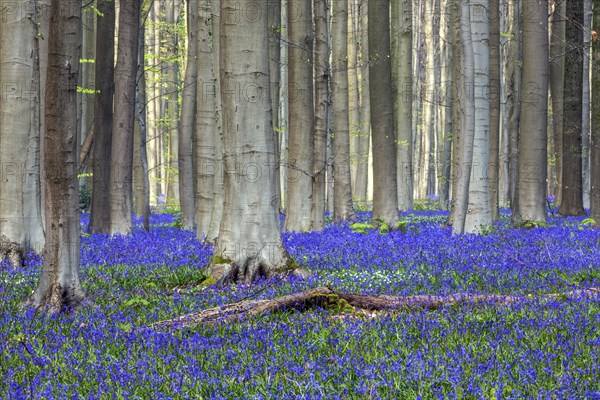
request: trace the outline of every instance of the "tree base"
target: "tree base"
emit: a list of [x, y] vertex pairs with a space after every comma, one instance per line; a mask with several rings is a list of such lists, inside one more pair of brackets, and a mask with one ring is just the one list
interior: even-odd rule
[[80, 289], [63, 289], [60, 283], [53, 283], [50, 287], [41, 292], [39, 287], [23, 305], [24, 309], [32, 308], [47, 314], [56, 314], [69, 311], [74, 311], [87, 303], [85, 293]]
[[22, 267], [23, 258], [23, 254], [21, 246], [18, 243], [9, 241], [2, 237], [0, 240], [0, 263], [6, 259], [10, 261], [14, 269], [18, 269]]
[[228, 259], [221, 257], [214, 257], [212, 262], [208, 269], [209, 275], [219, 284], [225, 284], [239, 282], [250, 284], [261, 277], [270, 278], [276, 275], [290, 275], [305, 279], [312, 274], [308, 271], [301, 268], [290, 258], [284, 266], [279, 268], [274, 268], [272, 264], [267, 260], [258, 256], [254, 256], [247, 259], [242, 266]]

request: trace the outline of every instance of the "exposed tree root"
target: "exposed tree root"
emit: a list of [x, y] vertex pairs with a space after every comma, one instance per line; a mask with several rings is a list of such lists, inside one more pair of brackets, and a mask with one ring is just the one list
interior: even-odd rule
[[0, 262], [7, 258], [11, 263], [14, 269], [18, 269], [22, 267], [23, 255], [21, 246], [17, 243], [9, 241], [3, 236], [0, 239]]
[[476, 295], [464, 293], [443, 296], [431, 295], [398, 296], [386, 295], [366, 295], [339, 293], [324, 286], [306, 291], [273, 299], [263, 300], [246, 300], [219, 307], [210, 308], [197, 313], [190, 314], [152, 324], [150, 328], [178, 328], [197, 325], [211, 325], [219, 323], [240, 321], [265, 314], [291, 309], [302, 310], [318, 307], [343, 311], [413, 310], [422, 309], [434, 310], [445, 306], [457, 304], [476, 304], [483, 303], [503, 305], [536, 298], [541, 299], [572, 299], [584, 297], [600, 297], [600, 288], [593, 288], [581, 289], [560, 293], [533, 295]]

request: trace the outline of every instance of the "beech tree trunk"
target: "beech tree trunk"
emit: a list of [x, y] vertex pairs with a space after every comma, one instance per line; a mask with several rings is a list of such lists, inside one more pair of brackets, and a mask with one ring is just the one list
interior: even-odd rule
[[[266, 18], [250, 18], [238, 19], [240, 3], [236, 0], [221, 0], [221, 58], [220, 69], [223, 112], [224, 164], [225, 169], [224, 204], [223, 216], [210, 271], [211, 275], [220, 282], [242, 281], [250, 283], [260, 276], [269, 277], [278, 273], [285, 273], [295, 269], [296, 265], [289, 256], [281, 240], [279, 225], [279, 214], [275, 191], [275, 147], [271, 121], [269, 79], [268, 40], [268, 27]], [[255, 11], [261, 15], [267, 15], [267, 2], [256, 3]], [[238, 88], [252, 88], [241, 93]]]
[[563, 129], [562, 193], [559, 214], [565, 216], [584, 215], [583, 200], [582, 153], [582, 112], [583, 78], [583, 0], [570, 0], [566, 12], [566, 40], [565, 45], [567, 52], [565, 58], [565, 73], [563, 99], [564, 114]]
[[490, 128], [489, 135], [489, 166], [487, 170], [489, 185], [489, 204], [492, 221], [497, 221], [499, 218], [499, 184], [500, 162], [500, 97], [501, 93], [500, 84], [500, 19], [499, 0], [489, 0], [489, 10], [488, 14], [489, 26], [489, 107], [490, 112], [489, 123]]
[[565, 37], [566, 15], [566, 1], [556, 0], [552, 2], [554, 6], [551, 16], [550, 53], [550, 77], [549, 81], [551, 97], [554, 148], [555, 180], [552, 184], [554, 185], [554, 203], [560, 206], [562, 191], [563, 139], [563, 102], [565, 55]]
[[98, 54], [102, 56], [95, 61], [96, 75], [96, 90], [98, 91], [94, 104], [95, 109], [93, 157], [93, 184], [91, 205], [90, 228], [92, 233], [109, 233], [110, 227], [110, 168], [111, 162], [110, 158], [112, 141], [113, 104], [114, 82], [114, 46], [115, 24], [115, 5], [113, 0], [99, 0], [97, 7], [99, 12], [97, 19], [96, 49]]
[[600, 226], [600, 69], [596, 67], [600, 64], [600, 41], [598, 35], [600, 31], [600, 0], [593, 0], [593, 30], [596, 34], [591, 43], [592, 49], [592, 88], [591, 92], [592, 96], [591, 140], [590, 147], [591, 156], [590, 165], [591, 179], [590, 202], [590, 213], [595, 222], [596, 226]]
[[376, 224], [382, 221], [391, 228], [395, 228], [398, 222], [397, 178], [396, 159], [396, 136], [394, 132], [394, 120], [391, 84], [391, 54], [390, 33], [389, 0], [374, 0], [368, 2], [369, 68], [370, 102], [372, 134], [373, 162], [373, 220]]
[[54, 313], [79, 306], [86, 297], [79, 282], [80, 242], [79, 199], [77, 174], [78, 152], [76, 136], [77, 128], [77, 86], [79, 69], [81, 8], [78, 1], [52, 0], [50, 11], [49, 53], [46, 89], [44, 169], [46, 174], [45, 189], [46, 193], [45, 214], [47, 231], [43, 265], [38, 286], [28, 301], [27, 305], [47, 312]]
[[333, 145], [334, 195], [334, 221], [339, 222], [354, 219], [350, 170], [350, 152], [348, 79], [348, 0], [334, 0], [332, 4], [332, 85], [334, 89], [332, 94], [333, 116]]
[[310, 0], [288, 0], [288, 13], [291, 17], [288, 22], [289, 39], [290, 43], [288, 59], [289, 79], [288, 83], [289, 119], [288, 165], [287, 181], [285, 231], [309, 232], [311, 226], [312, 186], [313, 179], [312, 175], [314, 151], [313, 61], [313, 42], [312, 5]]
[[115, 83], [111, 157], [110, 182], [111, 187], [110, 206], [110, 234], [130, 234], [132, 229], [132, 183], [133, 161], [133, 133], [135, 113], [135, 90], [137, 71], [138, 40], [140, 17], [140, 0], [132, 0], [120, 4], [117, 60], [114, 73]]
[[318, 231], [323, 229], [326, 204], [326, 174], [328, 162], [327, 153], [328, 107], [331, 98], [329, 89], [330, 73], [328, 29], [328, 0], [314, 0], [315, 49], [315, 61], [314, 65], [315, 75], [315, 114], [314, 137], [314, 154], [312, 175], [313, 179], [312, 190], [311, 231]]
[[182, 218], [181, 222], [184, 229], [195, 229], [195, 208], [194, 195], [193, 150], [192, 142], [195, 125], [197, 90], [199, 43], [198, 29], [199, 9], [198, 0], [187, 0], [187, 30], [188, 36], [187, 61], [182, 93], [182, 106], [181, 121], [179, 127], [178, 155], [179, 173], [179, 194]]
[[515, 196], [512, 217], [512, 223], [517, 226], [524, 224], [529, 221], [542, 222], [546, 221], [547, 116], [549, 63], [548, 58], [548, 15], [547, 4], [535, 2], [524, 1], [522, 13], [523, 57], [521, 119], [518, 144], [519, 154]]
[[41, 41], [37, 34], [43, 35], [43, 26], [47, 25], [46, 10], [39, 4], [32, 5], [30, 1], [13, 1], [1, 6], [0, 39], [0, 242], [10, 242], [24, 253], [31, 251], [40, 252], [44, 249], [44, 235], [41, 184], [40, 147], [41, 117], [43, 101], [42, 75], [46, 73], [41, 68], [44, 55], [40, 53]]
[[198, 239], [206, 239], [211, 240], [215, 237], [209, 238], [209, 231], [215, 200], [215, 186], [222, 178], [222, 167], [221, 156], [217, 160], [216, 147], [216, 122], [215, 95], [219, 89], [215, 82], [214, 75], [218, 71], [213, 71], [213, 55], [210, 41], [213, 22], [211, 16], [211, 2], [202, 1], [199, 10], [199, 16], [197, 20], [198, 62], [197, 93], [194, 138], [196, 192], [195, 211], [196, 235]]

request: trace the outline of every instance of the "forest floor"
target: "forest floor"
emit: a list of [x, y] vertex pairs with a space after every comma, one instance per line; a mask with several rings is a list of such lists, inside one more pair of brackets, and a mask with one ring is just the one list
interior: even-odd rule
[[[179, 229], [175, 215], [153, 214], [149, 233], [137, 228], [132, 236], [82, 235], [81, 276], [84, 289], [94, 305], [74, 313], [49, 316], [18, 310], [36, 285], [41, 259], [29, 254], [22, 269], [14, 271], [6, 263], [0, 264], [0, 399], [74, 398], [173, 399], [240, 399], [511, 398], [600, 398], [600, 303], [592, 290], [582, 293], [583, 289], [600, 287], [600, 230], [591, 227], [585, 218], [559, 218], [550, 213], [548, 228], [510, 229], [506, 212], [499, 223], [481, 235], [453, 236], [443, 223], [447, 214], [439, 210], [402, 214], [406, 229], [383, 234], [365, 225], [328, 225], [323, 232], [283, 234], [285, 246], [297, 262], [313, 274], [306, 280], [294, 278], [263, 280], [253, 285], [218, 286], [207, 284], [204, 269], [213, 249], [195, 240], [195, 233]], [[261, 304], [273, 298], [283, 299], [319, 288], [326, 294], [361, 294], [372, 298], [451, 299], [460, 293], [461, 301], [446, 301], [433, 308], [422, 305], [386, 310], [360, 308], [341, 297], [303, 308], [285, 307], [214, 323], [164, 323], [232, 304]], [[369, 213], [359, 213], [361, 222], [368, 223]], [[82, 227], [88, 226], [88, 215], [82, 215]], [[462, 301], [483, 298], [487, 301]]]

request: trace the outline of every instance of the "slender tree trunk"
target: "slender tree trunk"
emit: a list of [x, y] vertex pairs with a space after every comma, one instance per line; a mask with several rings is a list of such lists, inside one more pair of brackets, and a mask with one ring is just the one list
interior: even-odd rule
[[592, 40], [592, 86], [591, 90], [592, 98], [591, 107], [592, 107], [590, 152], [591, 152], [590, 170], [591, 174], [590, 206], [591, 218], [594, 219], [596, 226], [600, 226], [600, 67], [600, 42], [599, 38], [600, 28], [600, 0], [593, 0], [593, 25]]
[[392, 59], [394, 83], [395, 124], [397, 137], [398, 206], [401, 212], [413, 209], [413, 175], [412, 154], [413, 150], [412, 125], [413, 99], [412, 44], [413, 40], [412, 17], [412, 0], [399, 0], [391, 2], [392, 14]]
[[489, 0], [489, 10], [488, 14], [489, 24], [489, 102], [490, 118], [489, 145], [489, 166], [487, 169], [489, 184], [489, 202], [492, 221], [497, 221], [499, 218], [499, 183], [500, 161], [500, 63], [500, 17], [499, 0]]
[[290, 43], [288, 60], [289, 76], [288, 88], [289, 104], [289, 139], [287, 184], [285, 230], [303, 232], [310, 230], [312, 197], [314, 135], [313, 74], [313, 42], [312, 5], [310, 0], [288, 0], [288, 15], [293, 15], [288, 24], [289, 39]]
[[583, 0], [571, 0], [566, 11], [566, 43], [565, 72], [563, 100], [564, 113], [563, 126], [563, 164], [562, 173], [563, 181], [561, 201], [559, 214], [567, 216], [584, 214], [583, 203], [582, 158], [582, 105], [583, 83]]
[[584, 28], [582, 29], [583, 41], [583, 78], [582, 101], [582, 171], [583, 197], [583, 205], [584, 209], [590, 209], [590, 151], [591, 129], [591, 76], [590, 72], [591, 64], [591, 48], [592, 0], [584, 0]]
[[211, 60], [212, 66], [213, 81], [214, 121], [212, 125], [212, 136], [214, 139], [214, 158], [216, 165], [216, 174], [214, 178], [213, 199], [207, 238], [210, 243], [215, 243], [218, 236], [224, 209], [224, 187], [225, 175], [223, 125], [223, 110], [222, 106], [220, 69], [221, 47], [221, 16], [220, 1], [215, 0], [211, 0], [213, 11], [211, 20], [212, 32], [212, 44], [211, 48], [212, 56]]
[[324, 216], [326, 205], [326, 187], [327, 153], [328, 106], [330, 98], [329, 87], [330, 68], [329, 59], [328, 32], [328, 0], [314, 0], [315, 49], [315, 115], [314, 138], [314, 154], [312, 176], [313, 174], [311, 221], [311, 231], [318, 231], [324, 228]]
[[[179, 49], [179, 35], [176, 28], [178, 21], [178, 14], [176, 10], [179, 0], [173, 0], [165, 3], [166, 15], [166, 22], [168, 29], [167, 43], [164, 43], [168, 59], [160, 61], [165, 63], [166, 81], [165, 108], [164, 118], [167, 120], [167, 137], [165, 143], [166, 150], [165, 154], [167, 158], [165, 164], [168, 167], [166, 171], [166, 196], [168, 204], [172, 206], [180, 205], [179, 192], [179, 176], [180, 172], [179, 159], [179, 117], [180, 113], [179, 100], [180, 83], [178, 55]], [[187, 223], [192, 223], [188, 218]]]
[[359, 67], [360, 97], [360, 126], [358, 134], [357, 151], [357, 170], [355, 182], [355, 198], [364, 205], [369, 200], [369, 177], [371, 130], [370, 96], [369, 73], [369, 53], [368, 30], [368, 0], [358, 0], [359, 4], [358, 12], [360, 25]]
[[439, 203], [441, 209], [446, 210], [449, 208], [451, 175], [452, 151], [452, 95], [451, 91], [452, 73], [452, 46], [450, 18], [449, 0], [443, 0], [440, 6], [441, 12], [440, 31], [442, 36], [440, 54], [440, 61], [441, 77], [440, 88], [442, 97], [440, 107], [441, 111], [439, 124], [441, 132], [440, 138], [441, 144], [441, 166], [439, 188]]
[[334, 221], [338, 222], [353, 219], [354, 215], [352, 200], [349, 151], [349, 118], [348, 107], [349, 103], [348, 92], [348, 53], [347, 49], [348, 29], [348, 13], [347, 0], [334, 0], [332, 4], [332, 83], [334, 90], [332, 94], [333, 106], [333, 144], [334, 194]]
[[182, 111], [179, 135], [178, 149], [179, 177], [179, 194], [182, 217], [182, 226], [186, 229], [195, 229], [194, 181], [192, 149], [192, 139], [194, 135], [197, 94], [197, 85], [199, 57], [198, 48], [198, 15], [199, 11], [198, 0], [187, 0], [188, 45], [187, 60], [182, 96]]
[[521, 27], [522, 27], [520, 6], [521, 2], [520, 0], [509, 2], [509, 7], [511, 18], [509, 29], [511, 33], [510, 47], [508, 60], [509, 66], [507, 73], [507, 106], [509, 110], [509, 161], [509, 197], [512, 208], [514, 205], [518, 168], [519, 150], [518, 146], [521, 117], [521, 88], [522, 74]]
[[79, 2], [52, 0], [50, 11], [49, 53], [47, 77], [45, 118], [46, 122], [44, 160], [46, 179], [46, 223], [47, 231], [43, 265], [38, 286], [28, 301], [28, 306], [54, 313], [76, 307], [84, 300], [85, 296], [79, 281], [80, 233], [77, 168], [78, 158], [77, 141], [75, 137], [77, 130], [77, 101], [76, 90], [79, 70], [81, 9]]
[[96, 43], [97, 53], [102, 56], [95, 61], [96, 75], [96, 88], [97, 92], [94, 104], [95, 109], [93, 157], [93, 182], [90, 223], [90, 229], [92, 233], [110, 233], [110, 199], [111, 193], [110, 174], [112, 137], [113, 115], [114, 69], [115, 4], [113, 0], [99, 0], [97, 8], [100, 14], [97, 18], [97, 26]]
[[525, 1], [523, 5], [522, 17], [523, 61], [521, 120], [518, 145], [519, 151], [518, 169], [512, 219], [512, 223], [518, 226], [531, 221], [546, 222], [546, 188], [547, 126], [548, 82], [549, 69], [548, 54], [548, 15], [547, 4]]
[[[268, 53], [268, 28], [266, 18], [237, 20], [239, 2], [235, 0], [221, 0], [221, 44], [222, 48], [220, 70], [223, 111], [225, 178], [224, 211], [210, 274], [222, 282], [235, 281], [253, 282], [258, 276], [268, 276], [291, 271], [296, 267], [284, 247], [280, 236], [278, 207], [275, 201], [275, 176], [274, 138], [271, 126]], [[240, 98], [234, 88], [252, 87], [257, 89], [249, 93], [247, 98]], [[267, 2], [256, 4], [256, 11], [263, 15], [267, 14]], [[242, 169], [254, 166], [255, 172], [251, 175]]]
[[551, 14], [550, 35], [550, 77], [549, 81], [551, 98], [554, 151], [552, 155], [554, 160], [555, 178], [554, 182], [550, 182], [554, 185], [554, 203], [560, 206], [562, 195], [563, 137], [563, 102], [565, 55], [565, 37], [566, 15], [566, 1], [558, 0], [552, 1], [553, 9]]
[[384, 221], [391, 229], [397, 226], [398, 218], [396, 152], [394, 128], [394, 120], [391, 85], [390, 35], [389, 10], [389, 0], [378, 0], [368, 2], [369, 20], [368, 24], [369, 46], [369, 73], [371, 122], [373, 134], [373, 173], [374, 177], [373, 194], [373, 221]]
[[110, 234], [130, 234], [132, 229], [132, 190], [133, 146], [133, 127], [135, 115], [135, 91], [137, 64], [138, 40], [140, 17], [140, 0], [133, 0], [121, 4], [119, 15], [119, 31], [118, 36], [119, 44], [114, 75], [115, 76], [114, 111], [113, 118], [110, 179], [111, 185], [110, 208]]
[[[146, 107], [147, 103], [145, 69], [145, 24], [140, 24], [139, 28], [138, 45], [138, 51], [136, 87], [136, 126], [139, 133], [134, 139], [134, 212], [136, 216], [142, 218], [144, 230], [149, 230], [150, 207], [150, 189], [147, 147], [148, 127], [146, 115]], [[145, 8], [141, 11], [146, 21], [151, 3], [144, 3]]]
[[470, 2], [463, 0], [456, 0], [459, 9], [455, 11], [459, 16], [454, 20], [460, 23], [459, 28], [462, 62], [462, 101], [455, 105], [461, 113], [461, 117], [460, 158], [456, 195], [455, 208], [453, 214], [452, 229], [454, 234], [460, 234], [468, 232], [466, 223], [469, 201], [469, 183], [471, 179], [473, 160], [473, 148], [475, 133], [476, 116], [475, 103], [475, 63], [472, 40], [470, 14]]
[[281, 33], [283, 29], [281, 15], [281, 0], [269, 0], [269, 13], [268, 17], [269, 25], [269, 70], [270, 74], [271, 104], [271, 117], [274, 134], [275, 144], [275, 156], [277, 167], [275, 176], [276, 182], [276, 194], [278, 206], [281, 210], [281, 176], [279, 167], [281, 156], [281, 139], [282, 130], [280, 125], [279, 110], [281, 79]]

